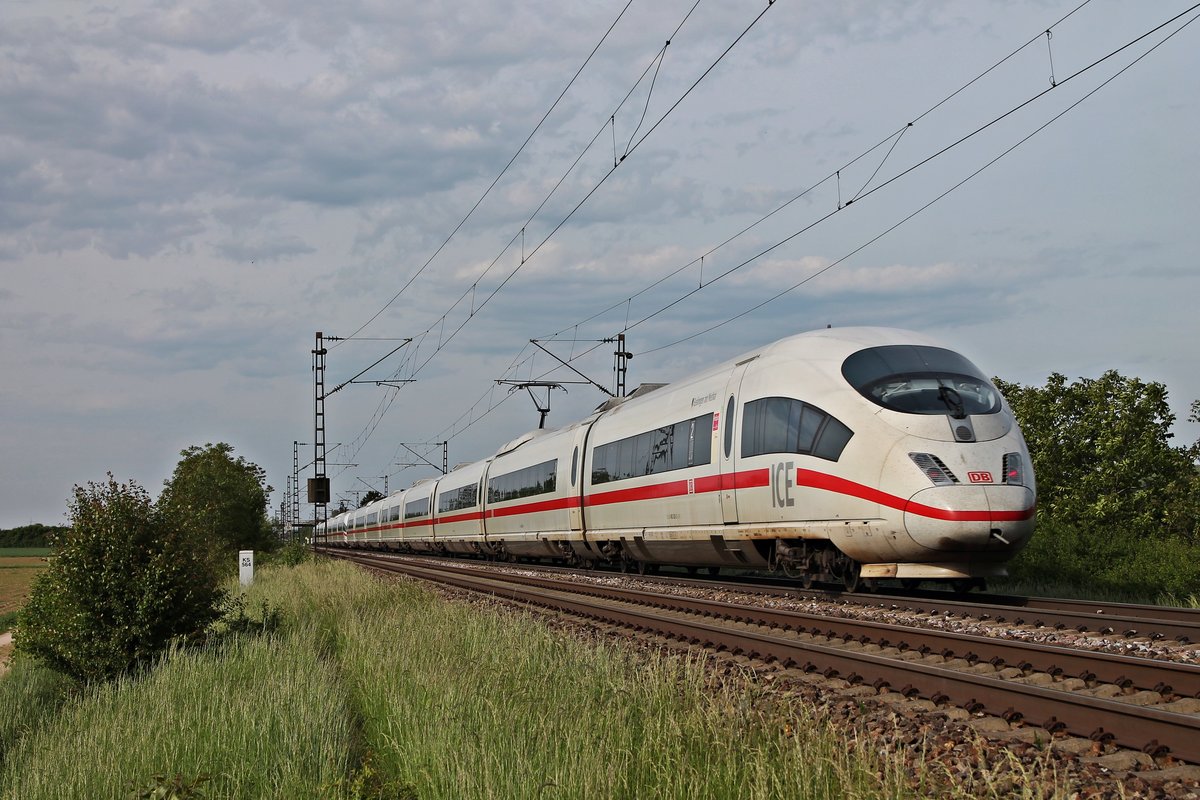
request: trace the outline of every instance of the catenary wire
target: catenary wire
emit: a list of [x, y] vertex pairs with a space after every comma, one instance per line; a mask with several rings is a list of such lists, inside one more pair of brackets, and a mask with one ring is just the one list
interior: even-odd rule
[[[716, 330], [761, 308], [809, 282], [843, 262], [898, 228], [959, 188], [1002, 159], [1104, 88], [1114, 80], [1198, 19], [1197, 14], [1143, 53], [1041, 125], [958, 182], [872, 238], [806, 278], [751, 307], [714, 325], [665, 345], [641, 351], [643, 355], [665, 350]], [[1172, 20], [1176, 20], [1200, 7], [1198, 4]]]
[[648, 292], [675, 276], [702, 261], [806, 196], [890, 141], [892, 146], [877, 167], [875, 172], [860, 190], [860, 194], [873, 179], [907, 130], [983, 78], [1041, 39], [1046, 30], [1052, 30], [1090, 3], [1091, 0], [1084, 1], [1038, 33], [915, 117], [911, 121], [827, 174], [824, 178], [809, 186], [760, 218], [751, 223], [696, 258], [664, 275], [639, 291], [614, 303], [606, 308], [553, 334], [542, 338], [556, 338], [567, 330], [578, 327], [606, 314]]
[[[899, 140], [907, 129], [915, 122], [923, 118], [960, 93], [1010, 59], [1015, 55], [1023, 50], [1032, 43], [1037, 41], [1044, 34], [1041, 32], [1020, 46], [975, 77], [954, 91], [922, 113], [914, 118], [913, 122], [908, 123], [898, 131], [891, 134], [847, 163], [847, 166], [851, 165], [888, 142], [892, 141], [892, 146], [882, 160], [871, 177], [859, 192], [860, 195], [866, 187], [878, 172], [887, 158], [895, 148]], [[449, 338], [443, 339], [440, 335], [438, 345], [434, 352], [418, 368], [414, 370], [414, 374], [421, 368], [427, 365], [438, 352], [452, 339], [457, 335], [478, 310], [482, 309], [483, 306], [494, 297], [497, 292], [513, 277], [528, 260], [534, 254], [550, 239], [565, 222], [569, 220], [574, 213], [581, 207], [604, 182], [608, 178], [612, 171], [610, 170], [577, 205], [551, 232], [528, 256], [522, 258], [521, 262], [504, 280], [477, 308], [472, 304], [472, 310], [471, 314], [464, 323], [451, 333]], [[716, 65], [748, 32], [762, 17], [770, 7], [769, 3], [742, 33], [726, 49], [721, 55], [676, 101], [671, 107], [647, 132], [643, 137], [639, 139], [631, 148], [627, 148], [626, 156], [630, 153], [646, 139], [662, 122], [687, 96], [712, 70]], [[748, 226], [716, 247], [709, 251], [709, 254], [724, 246], [736, 238], [782, 210], [802, 197], [806, 195], [836, 175], [837, 171], [833, 172], [824, 179], [811, 186], [782, 205], [766, 215], [764, 217]], [[695, 260], [684, 266], [665, 276], [631, 297], [613, 305], [608, 310], [615, 308], [622, 304], [627, 304], [633, 298], [643, 293], [660, 284], [674, 275], [697, 262]], [[1050, 26], [1051, 28], [1059, 24], [1090, 2], [1090, 0], [1084, 0], [1084, 2], [1077, 6]], [[599, 343], [576, 355], [570, 360], [573, 361], [583, 357], [598, 349]], [[677, 304], [698, 290], [693, 290], [664, 308], [655, 313], [655, 315], [664, 311], [668, 308]], [[701, 284], [700, 289], [730, 273], [726, 272], [716, 278]], [[459, 419], [473, 411], [478, 405], [480, 401], [478, 401], [463, 415]], [[603, 311], [583, 321], [585, 322], [589, 321], [607, 312]], [[501, 255], [515, 242], [517, 236], [514, 236]], [[444, 325], [446, 315], [443, 315], [437, 324]], [[500, 256], [497, 257], [488, 268], [490, 270], [493, 265], [499, 260]], [[634, 326], [640, 324], [648, 319], [649, 317], [638, 321]], [[473, 288], [464, 294], [464, 298], [469, 292], [473, 296], [474, 285]], [[462, 301], [462, 297], [451, 307], [451, 311], [458, 303]], [[497, 406], [492, 406], [483, 414], [485, 415]], [[590, 147], [591, 145], [599, 135], [599, 132], [588, 145]], [[433, 326], [426, 330], [426, 335], [432, 330]], [[619, 162], [614, 162], [614, 170], [615, 168]], [[485, 398], [491, 391], [489, 388], [489, 392], [484, 394]], [[574, 327], [578, 327], [578, 325], [584, 323], [576, 323]], [[623, 161], [625, 156], [622, 156], [620, 160]], [[626, 330], [630, 327], [627, 322]], [[599, 131], [603, 133], [603, 126]], [[524, 226], [521, 233], [524, 234]], [[661, 59], [661, 54], [657, 60]], [[373, 431], [375, 426], [370, 429]], [[546, 204], [544, 200], [542, 205]], [[629, 99], [627, 94], [626, 99]], [[394, 401], [394, 396], [391, 401]], [[540, 211], [541, 206], [538, 207]], [[876, 188], [882, 188], [882, 186]], [[558, 334], [554, 334], [556, 337]], [[389, 402], [389, 408], [391, 403]], [[454, 435], [458, 435], [456, 432]], [[668, 39], [668, 44], [670, 43]]]
[[633, 0], [628, 0], [604, 34], [543, 116], [500, 172], [467, 213], [430, 257], [426, 261], [393, 296], [388, 302], [354, 331], [347, 339], [352, 338], [368, 326], [393, 304], [426, 269], [448, 244], [479, 207], [516, 160], [563, 98], [632, 4]]
[[[1135, 61], [1121, 69], [1120, 71], [1105, 81], [1099, 86], [1094, 89], [1082, 98], [1074, 103], [1066, 109], [1065, 109], [1043, 125], [1022, 139], [1018, 142], [1007, 149], [974, 172], [972, 173], [961, 181], [932, 200], [907, 216], [886, 230], [870, 240], [844, 256], [837, 261], [832, 263], [813, 275], [810, 276], [804, 280], [778, 294], [759, 304], [723, 322], [692, 335], [679, 340], [670, 344], [644, 351], [644, 353], [657, 352], [655, 351], [666, 349], [689, 340], [697, 337], [711, 331], [745, 315], [751, 313], [759, 308], [793, 290], [816, 277], [820, 274], [835, 266], [876, 241], [889, 233], [912, 218], [943, 198], [983, 171], [996, 162], [1014, 150], [1030, 138], [1038, 133], [1046, 127], [1047, 127], [1062, 116], [1067, 113], [1078, 105], [1085, 100], [1093, 95], [1098, 91], [1105, 86], [1119, 75], [1143, 58], [1158, 47], [1168, 39], [1175, 35], [1177, 33], [1192, 22], [1196, 20], [1194, 18], [1186, 23], [1179, 29], [1173, 32], [1145, 53], [1138, 57]], [[1152, 34], [1156, 31], [1161, 29], [1172, 22], [1180, 18], [1196, 8], [1200, 6], [1200, 4], [1196, 4], [1198, 5], [1192, 7], [1168, 21], [1146, 33], [1136, 39], [1116, 50], [1085, 68], [1078, 71], [1065, 80], [1068, 80], [1077, 76], [1114, 56], [1118, 53], [1124, 50], [1141, 40]], [[483, 398], [478, 401], [466, 412], [462, 415], [453, 423], [449, 426], [449, 430], [453, 431], [453, 432], [449, 438], [455, 437], [459, 435], [476, 422], [481, 419], [488, 414], [495, 408], [499, 406], [507, 397], [507, 396], [498, 403], [489, 407], [486, 411], [481, 414], [479, 418], [473, 420], [465, 427], [461, 430], [455, 432], [454, 428], [463, 417], [466, 417], [474, 412]], [[910, 172], [918, 166], [927, 162], [934, 157], [940, 154], [950, 147], [960, 143], [971, 136], [973, 136], [984, 128], [981, 128], [976, 131], [970, 134], [947, 148], [944, 149], [938, 153], [926, 160], [915, 166], [910, 168], [903, 173], [892, 178], [887, 182], [873, 189], [866, 194], [870, 194], [884, 186], [900, 177], [908, 172]], [[984, 74], [986, 74], [986, 70], [981, 76], [977, 76], [977, 78], [965, 85], [954, 93], [949, 96], [941, 101], [923, 114], [916, 119], [919, 119], [927, 114], [931, 111], [936, 108], [962, 90], [968, 86]], [[586, 350], [581, 353], [577, 354], [572, 357], [572, 361], [584, 356], [598, 348], [599, 344], [594, 347], [590, 348]], [[1011, 111], [1004, 115], [1003, 115], [987, 125], [983, 126], [985, 128], [989, 126], [1005, 116], [1014, 112]], [[723, 276], [729, 272], [724, 273], [724, 274], [713, 280], [719, 280], [720, 277], [725, 277]], [[1025, 105], [1032, 101], [1035, 97], [1021, 105]], [[1087, 3], [1085, 3], [1075, 9], [1077, 10]], [[1061, 83], [1067, 82], [1064, 80], [1056, 85], [1061, 85]], [[757, 258], [763, 254], [761, 253], [753, 258]], [[1007, 57], [997, 64], [1001, 63], [1009, 57]], [[635, 324], [635, 325], [646, 320], [644, 319]], [[1039, 37], [1035, 37], [1034, 41], [1043, 34], [1039, 34]], [[903, 128], [900, 132], [901, 135], [903, 133], [904, 129]], [[590, 319], [584, 321], [589, 321], [595, 317], [588, 318]], [[895, 146], [895, 142], [893, 142], [893, 150]], [[612, 307], [616, 308], [615, 307], [621, 304], [617, 304]], [[487, 397], [487, 393], [485, 393], [484, 397]], [[893, 134], [892, 136], [897, 136], [897, 134]], [[575, 327], [578, 327], [578, 322]], [[1074, 14], [1074, 11], [1070, 12]], [[1066, 15], [1070, 17], [1070, 14]], [[1045, 92], [1041, 93], [1045, 95]], [[643, 140], [639, 140], [639, 143]], [[877, 148], [880, 145], [876, 145]], [[780, 209], [776, 209], [777, 212]], [[521, 356], [518, 354], [518, 358]], [[886, 143], [887, 139], [884, 140]], [[860, 189], [860, 194], [862, 191]], [[878, 169], [875, 171], [878, 172]], [[1065, 19], [1066, 17], [1062, 18]], [[886, 155], [885, 158], [886, 161]]]
[[[410, 373], [415, 375], [431, 362], [466, 326], [511, 280], [529, 260], [547, 244], [551, 239], [603, 185], [617, 168], [619, 164], [608, 171], [538, 244], [472, 311], [461, 324], [447, 335], [444, 335], [444, 325], [449, 311], [442, 315], [438, 321], [414, 338], [416, 345], [413, 352], [418, 354], [421, 345], [436, 327], [440, 327], [438, 341], [432, 353]], [[768, 4], [733, 41], [708, 67], [652, 126], [630, 149], [628, 155], [645, 141], [700, 83], [711, 72], [763, 17], [775, 1], [771, 0]], [[347, 460], [352, 461], [381, 422], [381, 417], [373, 417], [355, 441], [361, 441], [357, 449]], [[675, 31], [676, 35], [696, 7], [697, 3], [689, 11]], [[383, 413], [390, 408], [395, 399], [395, 394], [388, 401]], [[462, 300], [461, 295], [450, 308], [456, 307]], [[514, 236], [507, 248], [519, 237]], [[463, 296], [470, 294], [469, 289]], [[625, 163], [623, 157], [619, 163]]]
[[[961, 180], [883, 231], [803, 280], [763, 301], [717, 324], [665, 345], [641, 351], [641, 354], [649, 354], [670, 348], [699, 337], [752, 313], [809, 282], [852, 257], [909, 221], [965, 184], [996, 163], [1098, 92], [1197, 19], [1193, 17], [1124, 67], [1047, 121]], [[1071, 78], [1095, 66], [1182, 17], [1199, 6], [1198, 4], [1147, 33], [1076, 73]], [[601, 346], [597, 344], [569, 359], [573, 361], [589, 354]], [[481, 414], [480, 419], [492, 410], [494, 406]], [[538, 378], [544, 378], [554, 371], [550, 370]], [[465, 431], [465, 428], [452, 434], [456, 436]], [[1040, 35], [1031, 39], [1036, 42]], [[616, 303], [610, 310], [620, 305]], [[753, 258], [761, 257], [762, 252]], [[941, 105], [944, 100], [933, 106]], [[474, 411], [478, 403], [470, 411]]]
[[[1121, 53], [1200, 7], [1198, 3], [1073, 73], [1066, 78], [1028, 98], [956, 140], [862, 194], [859, 201], [874, 194], [952, 150], [1034, 102]], [[650, 320], [776, 249], [782, 245], [809, 231], [847, 209], [851, 203], [846, 203], [825, 214], [767, 248], [722, 272], [701, 285], [695, 287], [632, 324], [626, 324], [625, 330], [630, 330]]]

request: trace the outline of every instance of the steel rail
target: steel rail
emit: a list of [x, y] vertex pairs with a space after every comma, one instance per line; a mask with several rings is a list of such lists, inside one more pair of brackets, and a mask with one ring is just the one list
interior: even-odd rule
[[[565, 582], [525, 575], [507, 574], [504, 580], [549, 589], [557, 589], [677, 611], [700, 614], [835, 638], [942, 655], [946, 659], [960, 657], [972, 663], [982, 660], [997, 666], [1010, 665], [1023, 670], [1078, 677], [1087, 680], [1200, 698], [1200, 665], [1150, 659], [1098, 651], [873, 621], [831, 616], [674, 595], [648, 595], [642, 591], [600, 585]], [[478, 570], [454, 565], [454, 569], [465, 569], [481, 575]]]
[[[1200, 642], [1200, 616], [1186, 614], [1186, 609], [1153, 610], [1160, 607], [1108, 605], [1063, 601], [1041, 604], [1034, 601], [1027, 605], [994, 604], [963, 600], [916, 598], [897, 596], [847, 596], [843, 594], [838, 598], [866, 606], [907, 610], [930, 614], [947, 612], [980, 619], [1013, 624], [1096, 632], [1103, 635], [1117, 633], [1127, 638], [1144, 637], [1154, 640], [1170, 638], [1180, 642]], [[1135, 609], [1145, 613], [1155, 613], [1159, 616], [1130, 616], [1120, 612], [1122, 608]]]
[[662, 617], [650, 610], [612, 605], [624, 601], [579, 598], [577, 583], [567, 591], [515, 584], [504, 573], [470, 574], [458, 567], [447, 569], [387, 559], [372, 559], [374, 568], [405, 573], [499, 597], [554, 608], [593, 619], [624, 625], [640, 632], [655, 632], [685, 640], [692, 644], [721, 649], [845, 679], [852, 683], [871, 682], [876, 688], [897, 687], [905, 695], [921, 695], [936, 703], [950, 703], [974, 712], [990, 709], [1009, 721], [1023, 720], [1051, 731], [1065, 731], [1158, 755], [1167, 753], [1189, 763], [1200, 763], [1200, 715], [1185, 714], [958, 671], [950, 668], [904, 661], [752, 631], [742, 631], [704, 621]]
[[[758, 579], [748, 576], [731, 579], [702, 578], [681, 574], [658, 573], [638, 575], [638, 579], [649, 582], [724, 589], [751, 594], [780, 595], [826, 601], [837, 601], [874, 608], [905, 610], [928, 614], [947, 613], [1012, 624], [1095, 632], [1102, 635], [1117, 633], [1128, 638], [1143, 637], [1153, 640], [1166, 638], [1185, 643], [1200, 643], [1200, 609], [1005, 595], [953, 595], [939, 591], [917, 591], [905, 594], [849, 593], [838, 590], [808, 589], [774, 578]], [[578, 574], [578, 568], [538, 564], [536, 570]], [[426, 554], [403, 554], [392, 552], [394, 556], [425, 558]], [[598, 569], [597, 574], [623, 574], [618, 570]], [[379, 555], [385, 551], [366, 550], [361, 552]]]

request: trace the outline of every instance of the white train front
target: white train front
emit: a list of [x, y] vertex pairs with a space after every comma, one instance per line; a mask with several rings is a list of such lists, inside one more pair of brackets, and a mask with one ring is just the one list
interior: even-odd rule
[[792, 336], [670, 385], [641, 387], [628, 397], [607, 402], [588, 418], [554, 431], [535, 431], [506, 444], [494, 455], [332, 519], [317, 531], [317, 543], [421, 552], [474, 554], [497, 558], [551, 559], [590, 565], [603, 562], [642, 569], [665, 565], [782, 571], [803, 581], [838, 579], [851, 589], [879, 579], [956, 581], [960, 586], [1005, 573], [1004, 566], [1033, 532], [1036, 494], [1028, 453], [1012, 412], [989, 379], [966, 358], [917, 333], [883, 328], [824, 329]]

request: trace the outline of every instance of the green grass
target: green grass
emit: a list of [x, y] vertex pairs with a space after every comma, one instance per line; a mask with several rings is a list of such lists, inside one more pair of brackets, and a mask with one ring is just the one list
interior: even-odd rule
[[821, 733], [811, 721], [768, 709], [742, 681], [714, 685], [699, 663], [678, 658], [638, 657], [610, 642], [584, 643], [555, 633], [528, 616], [510, 613], [482, 614], [468, 607], [446, 604], [416, 587], [385, 585], [360, 576], [332, 578], [342, 565], [319, 565], [303, 572], [284, 606], [310, 608], [323, 622], [338, 654], [343, 679], [357, 701], [364, 738], [376, 769], [396, 784], [429, 798], [713, 798], [828, 797], [859, 793], [893, 795], [903, 781], [903, 770], [892, 764], [880, 780], [874, 766], [848, 756], [844, 741]]
[[902, 756], [881, 750], [870, 738], [833, 729], [816, 712], [769, 691], [738, 670], [718, 676], [691, 657], [634, 652], [604, 637], [588, 641], [554, 632], [533, 616], [507, 609], [488, 613], [444, 601], [411, 583], [383, 583], [344, 563], [311, 563], [300, 567], [261, 569], [247, 596], [248, 607], [281, 611], [283, 624], [272, 634], [227, 636], [224, 643], [171, 654], [149, 675], [89, 689], [65, 687], [21, 659], [0, 689], [0, 799], [130, 797], [133, 790], [195, 783], [207, 798], [505, 798], [545, 800], [576, 798], [785, 798], [962, 796], [1043, 796], [1045, 788], [1019, 765], [980, 765], [975, 782], [955, 784], [935, 761], [911, 774]]
[[289, 639], [240, 637], [219, 648], [170, 654], [168, 663], [144, 678], [123, 680], [87, 691], [81, 700], [63, 706], [53, 718], [36, 726], [7, 752], [0, 793], [5, 798], [119, 798], [178, 774], [187, 782], [206, 777], [205, 796], [320, 798], [346, 774], [353, 730], [345, 692], [330, 664], [321, 661], [300, 635]]
[[53, 720], [61, 707], [77, 693], [79, 687], [70, 679], [43, 667], [38, 666], [28, 659], [19, 657], [14, 660], [9, 672], [0, 681], [0, 774], [3, 774], [7, 755], [23, 738], [31, 735], [49, 721]]

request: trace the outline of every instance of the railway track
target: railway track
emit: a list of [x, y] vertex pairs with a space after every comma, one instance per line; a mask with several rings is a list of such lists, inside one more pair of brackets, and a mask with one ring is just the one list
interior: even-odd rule
[[[1200, 764], [1200, 666], [999, 638], [788, 610], [586, 582], [420, 559], [341, 552], [336, 554], [375, 569], [398, 572], [518, 602], [527, 603], [705, 647], [730, 652], [872, 687], [879, 694], [894, 692], [1042, 728], [1050, 733], [1063, 732], [1113, 745]], [[875, 597], [871, 601], [889, 603], [894, 599]]]
[[[1125, 638], [1200, 644], [1200, 609], [993, 594], [960, 595], [938, 590], [919, 590], [898, 594], [876, 593], [850, 593], [835, 589], [802, 589], [795, 583], [774, 578], [746, 576], [698, 577], [690, 573], [639, 574], [638, 580], [648, 583], [733, 591], [743, 594], [838, 602], [866, 608], [909, 611], [930, 616], [969, 618], [997, 624], [1090, 632], [1100, 636], [1116, 635]], [[536, 570], [578, 576], [578, 568], [539, 564]], [[600, 570], [594, 574], [621, 575], [618, 571]]]

